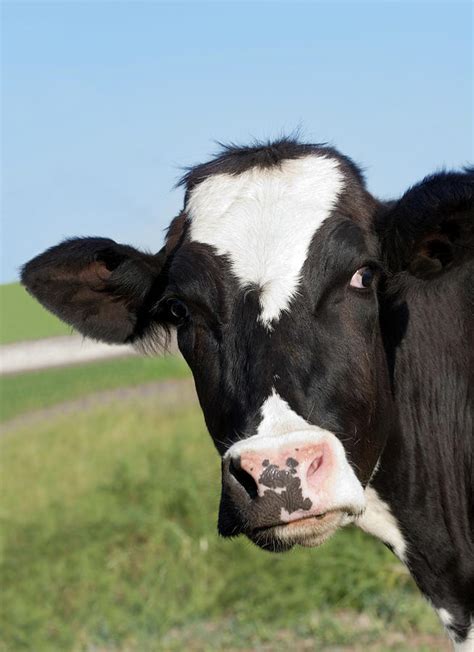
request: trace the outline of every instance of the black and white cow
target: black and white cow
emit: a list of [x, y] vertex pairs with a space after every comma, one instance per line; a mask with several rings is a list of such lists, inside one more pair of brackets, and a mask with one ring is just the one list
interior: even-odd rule
[[213, 161], [190, 169], [183, 181], [186, 190], [183, 212], [171, 223], [165, 247], [154, 256], [103, 238], [71, 239], [45, 252], [24, 266], [22, 280], [26, 287], [48, 309], [89, 337], [110, 342], [132, 342], [145, 349], [157, 349], [167, 331], [176, 327], [179, 347], [192, 370], [207, 426], [222, 459], [222, 490], [218, 528], [223, 537], [244, 534], [266, 550], [284, 551], [295, 545], [318, 546], [345, 524], [353, 523], [382, 540], [407, 566], [424, 595], [432, 602], [459, 651], [474, 649], [474, 437], [473, 433], [474, 279], [474, 171], [437, 173], [408, 190], [400, 200], [382, 204], [367, 192], [359, 168], [332, 148], [286, 140], [246, 148], [228, 147]]

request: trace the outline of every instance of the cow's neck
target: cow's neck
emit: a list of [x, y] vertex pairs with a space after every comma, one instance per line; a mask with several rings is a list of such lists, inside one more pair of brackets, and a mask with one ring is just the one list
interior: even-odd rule
[[472, 332], [468, 329], [469, 315], [464, 298], [444, 287], [422, 288], [420, 284], [408, 292], [404, 301], [385, 307], [382, 327], [387, 336], [387, 349], [391, 366], [398, 421], [388, 438], [387, 444], [367, 492], [368, 510], [358, 525], [386, 542], [407, 565], [422, 591], [438, 609], [443, 608], [450, 614], [452, 632], [467, 625], [474, 610], [474, 522], [473, 439]]

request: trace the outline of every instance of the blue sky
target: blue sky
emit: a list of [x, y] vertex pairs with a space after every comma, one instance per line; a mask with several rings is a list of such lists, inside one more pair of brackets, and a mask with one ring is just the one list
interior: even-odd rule
[[16, 279], [19, 264], [68, 235], [102, 235], [157, 251], [161, 245], [164, 228], [181, 207], [182, 191], [172, 189], [182, 166], [206, 160], [216, 149], [214, 141], [238, 141], [275, 137], [299, 127], [306, 141], [331, 143], [365, 167], [369, 189], [381, 197], [393, 197], [434, 169], [462, 166], [473, 159], [472, 3], [440, 2], [261, 2], [81, 2], [33, 3], [4, 1], [2, 5], [2, 283]]

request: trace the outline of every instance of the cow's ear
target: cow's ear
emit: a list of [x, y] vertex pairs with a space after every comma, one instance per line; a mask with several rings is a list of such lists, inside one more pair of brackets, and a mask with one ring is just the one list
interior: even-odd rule
[[442, 273], [469, 260], [474, 258], [474, 168], [460, 173], [441, 173], [430, 176], [407, 191], [400, 200], [385, 207], [378, 219], [377, 228], [382, 245], [383, 256], [390, 271], [394, 272], [407, 271], [416, 276], [428, 277]]
[[27, 263], [22, 269], [21, 280], [27, 289], [43, 306], [86, 336], [110, 343], [120, 343], [131, 342], [141, 337], [146, 329], [150, 307], [156, 300], [156, 294], [160, 293], [161, 274], [165, 261], [164, 249], [155, 255], [143, 253], [129, 246], [121, 245], [107, 238], [77, 238], [65, 241], [49, 249]]

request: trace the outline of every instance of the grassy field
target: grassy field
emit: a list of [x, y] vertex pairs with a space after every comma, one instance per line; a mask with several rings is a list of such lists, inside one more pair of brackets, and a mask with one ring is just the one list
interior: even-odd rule
[[191, 374], [180, 356], [166, 356], [158, 358], [136, 357], [90, 363], [84, 365], [52, 369], [3, 377], [1, 381], [0, 390], [1, 422], [21, 414], [87, 395], [98, 391], [120, 387], [128, 387], [172, 377], [177, 379]]
[[0, 285], [0, 345], [19, 341], [44, 338], [59, 335], [66, 335], [72, 332], [71, 328], [59, 321], [56, 317], [45, 310], [37, 301], [33, 299], [19, 283]]
[[118, 405], [39, 423], [32, 429], [21, 429], [1, 437], [2, 597], [1, 606], [1, 650], [133, 652], [245, 650], [269, 651], [288, 650], [441, 650], [441, 630], [430, 609], [419, 596], [406, 571], [383, 546], [355, 530], [346, 530], [318, 550], [297, 550], [279, 557], [261, 551], [245, 540], [220, 540], [215, 532], [219, 487], [219, 463], [197, 408], [183, 408], [179, 413], [158, 408], [144, 398], [127, 407]]

